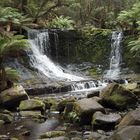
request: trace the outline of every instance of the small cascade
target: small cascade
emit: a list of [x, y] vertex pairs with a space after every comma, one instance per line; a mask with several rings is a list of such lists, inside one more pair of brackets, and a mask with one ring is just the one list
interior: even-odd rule
[[100, 81], [90, 80], [86, 80], [88, 81], [83, 81], [74, 83], [71, 87], [72, 87], [72, 91], [74, 92], [83, 91], [89, 91], [96, 90], [100, 90], [107, 86], [107, 83], [103, 83]]
[[77, 81], [85, 79], [83, 78], [69, 73], [65, 73], [63, 69], [58, 65], [57, 65], [51, 61], [49, 57], [46, 55], [48, 55], [48, 51], [50, 46], [50, 42], [48, 30], [42, 31], [34, 30], [32, 30], [28, 32], [29, 43], [31, 44], [31, 49], [32, 53], [33, 54], [29, 55], [31, 63], [31, 66], [35, 68], [40, 72], [49, 78], [61, 81], [61, 80], [66, 81]]
[[110, 68], [104, 76], [105, 79], [119, 79], [120, 77], [120, 72], [121, 68], [120, 66], [122, 57], [121, 56], [121, 44], [123, 36], [123, 33], [121, 32], [113, 32], [112, 35], [111, 43], [111, 47], [110, 62]]

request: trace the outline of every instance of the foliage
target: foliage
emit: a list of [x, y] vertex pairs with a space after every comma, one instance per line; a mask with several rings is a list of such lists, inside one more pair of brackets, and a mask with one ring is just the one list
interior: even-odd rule
[[0, 37], [0, 84], [1, 82], [0, 87], [0, 91], [4, 90], [7, 87], [9, 87], [8, 82], [9, 80], [12, 84], [13, 81], [17, 81], [19, 78], [19, 77], [16, 72], [16, 71], [9, 68], [5, 68], [3, 64], [3, 62], [6, 56], [8, 56], [10, 54], [26, 48], [30, 45], [28, 44], [26, 39], [24, 39], [24, 36], [20, 35], [12, 35], [10, 36], [4, 36]]
[[7, 27], [7, 31], [10, 31], [11, 29], [11, 25], [13, 24], [18, 25], [22, 25], [24, 23], [31, 21], [31, 19], [29, 18], [26, 17], [28, 16], [23, 16], [23, 14], [19, 12], [16, 8], [8, 7], [0, 7], [0, 23], [8, 25]]
[[30, 44], [28, 44], [26, 39], [24, 39], [24, 36], [20, 35], [13, 35], [15, 36], [4, 37], [0, 37], [0, 57], [2, 58], [6, 56], [7, 55], [12, 52], [19, 51], [19, 50], [27, 48], [29, 45]]
[[49, 23], [49, 27], [54, 28], [67, 29], [73, 29], [73, 27], [74, 21], [69, 18], [71, 17], [67, 17], [59, 16], [61, 17], [57, 17], [54, 19]]
[[11, 81], [17, 81], [21, 78], [20, 77], [16, 70], [8, 67], [5, 68], [6, 74], [6, 79], [9, 79]]
[[127, 45], [131, 47], [130, 51], [133, 53], [134, 53], [135, 56], [140, 56], [140, 38], [137, 38], [139, 39], [129, 42], [129, 45]]

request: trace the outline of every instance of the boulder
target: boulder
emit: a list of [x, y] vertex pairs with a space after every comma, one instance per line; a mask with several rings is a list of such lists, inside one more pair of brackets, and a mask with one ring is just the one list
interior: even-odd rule
[[87, 93], [87, 98], [91, 98], [97, 96], [99, 96], [100, 91], [94, 91], [92, 92], [88, 94]]
[[21, 101], [21, 102], [18, 109], [21, 111], [30, 110], [36, 110], [45, 111], [45, 105], [41, 100], [35, 99], [29, 99], [31, 100], [27, 100]]
[[139, 99], [140, 97], [140, 88], [137, 88], [133, 90], [133, 92]]
[[20, 111], [20, 115], [23, 117], [32, 118], [36, 119], [40, 119], [44, 118], [44, 116], [40, 114], [42, 113], [39, 111]]
[[103, 112], [98, 112], [94, 113], [92, 120], [92, 125], [94, 129], [97, 129], [110, 130], [115, 128], [115, 125], [119, 123], [121, 119], [121, 116], [118, 114], [113, 113], [107, 114], [108, 115], [101, 113]]
[[127, 83], [129, 84], [125, 84], [122, 86], [128, 90], [132, 90], [136, 89], [138, 85], [136, 84], [138, 83]]
[[121, 120], [121, 121], [118, 126], [119, 129], [126, 126], [131, 125], [140, 125], [140, 108], [135, 109], [137, 110], [131, 111]]
[[0, 113], [0, 120], [1, 120], [5, 123], [11, 123], [13, 120], [13, 116], [10, 114], [4, 113]]
[[127, 126], [115, 132], [111, 137], [112, 138], [107, 139], [110, 140], [139, 140], [140, 138], [140, 126]]
[[59, 102], [57, 106], [57, 109], [60, 113], [64, 111], [67, 104], [69, 104], [75, 102], [75, 99], [73, 98], [69, 98], [71, 99], [66, 99]]
[[2, 120], [0, 120], [0, 126], [2, 126], [5, 122]]
[[97, 111], [105, 112], [104, 107], [94, 100], [95, 99], [89, 98], [88, 99], [86, 98], [84, 99], [78, 100], [78, 101], [74, 103], [74, 112], [76, 112], [79, 116], [82, 124], [90, 124], [92, 119], [93, 114]]
[[113, 84], [108, 85], [101, 93], [100, 96], [102, 99], [102, 105], [106, 106], [110, 108], [115, 108], [121, 110], [125, 109], [132, 106], [136, 104], [138, 100], [137, 96], [129, 90], [128, 90], [122, 86], [118, 84], [113, 83]]
[[22, 100], [25, 100], [29, 98], [27, 94], [22, 86], [15, 86], [13, 87], [5, 90], [0, 93], [0, 105], [3, 107], [13, 109], [15, 107], [17, 107]]
[[40, 139], [54, 138], [57, 137], [64, 136], [65, 134], [65, 132], [63, 131], [49, 131], [51, 132], [47, 132], [45, 133], [40, 135]]

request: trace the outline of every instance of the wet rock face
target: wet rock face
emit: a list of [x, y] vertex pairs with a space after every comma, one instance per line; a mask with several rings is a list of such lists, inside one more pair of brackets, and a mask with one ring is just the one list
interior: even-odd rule
[[90, 124], [92, 119], [92, 115], [97, 111], [105, 112], [104, 108], [102, 107], [104, 106], [102, 106], [94, 100], [92, 98], [88, 99], [84, 98], [86, 99], [82, 99], [76, 102], [75, 101], [74, 110], [80, 117], [82, 125], [83, 124]]
[[108, 114], [104, 114], [101, 112], [97, 112], [95, 113], [94, 114], [92, 120], [92, 125], [94, 129], [97, 129], [110, 130], [115, 128], [115, 125], [119, 123], [121, 119], [121, 116], [118, 114], [112, 113]]
[[137, 96], [132, 92], [129, 90], [118, 84], [113, 84], [115, 83], [108, 85], [102, 92], [100, 95], [100, 96], [102, 99], [102, 104], [110, 108], [116, 108], [122, 110], [127, 108], [136, 104], [138, 100]]
[[36, 110], [45, 111], [45, 104], [40, 100], [34, 99], [30, 99], [32, 100], [27, 100], [21, 101], [20, 105], [19, 106], [19, 110], [23, 111], [28, 110]]
[[122, 120], [119, 124], [118, 127], [119, 129], [126, 126], [133, 125], [140, 125], [140, 108], [137, 108], [137, 109], [128, 113]]
[[140, 136], [140, 126], [126, 126], [126, 127], [119, 130], [114, 133], [112, 137], [107, 140], [128, 140], [126, 139], [131, 140], [139, 140]]
[[3, 91], [3, 92], [0, 93], [0, 105], [5, 108], [11, 108], [9, 109], [15, 108], [19, 105], [20, 101], [25, 100], [29, 98], [27, 94], [22, 86], [15, 86], [11, 88]]

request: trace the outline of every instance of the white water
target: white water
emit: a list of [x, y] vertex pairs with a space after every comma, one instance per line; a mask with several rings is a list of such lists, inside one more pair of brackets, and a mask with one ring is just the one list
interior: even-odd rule
[[104, 78], [109, 79], [119, 79], [120, 77], [121, 66], [120, 68], [121, 61], [121, 43], [123, 36], [122, 32], [113, 32], [112, 34], [111, 47], [110, 62], [110, 69], [109, 69], [104, 77]]
[[38, 71], [42, 73], [49, 78], [54, 79], [60, 80], [73, 81], [77, 81], [85, 79], [83, 78], [72, 74], [66, 73], [64, 71], [60, 66], [53, 63], [47, 55], [46, 51], [47, 52], [50, 46], [49, 39], [49, 35], [47, 30], [43, 31], [41, 31], [33, 30], [28, 32], [29, 43], [31, 44], [31, 48], [32, 54], [30, 57], [30, 59], [32, 67], [36, 68]]
[[[31, 66], [35, 68], [47, 77], [51, 79], [55, 79], [61, 81], [78, 81], [74, 83], [71, 87], [73, 92], [81, 91], [85, 91], [98, 90], [104, 88], [106, 84], [98, 81], [98, 83], [92, 80], [86, 79], [82, 77], [74, 75], [73, 74], [64, 72], [64, 70], [58, 65], [51, 61], [51, 59], [47, 56], [48, 54], [50, 45], [49, 34], [47, 30], [43, 31], [33, 30], [28, 32], [29, 43], [31, 44], [31, 49], [32, 55], [31, 53], [30, 58]], [[58, 36], [55, 35], [55, 40], [54, 40], [55, 42], [57, 38], [58, 40]], [[56, 52], [58, 48], [58, 47], [56, 44]], [[87, 81], [84, 81], [85, 80]]]

